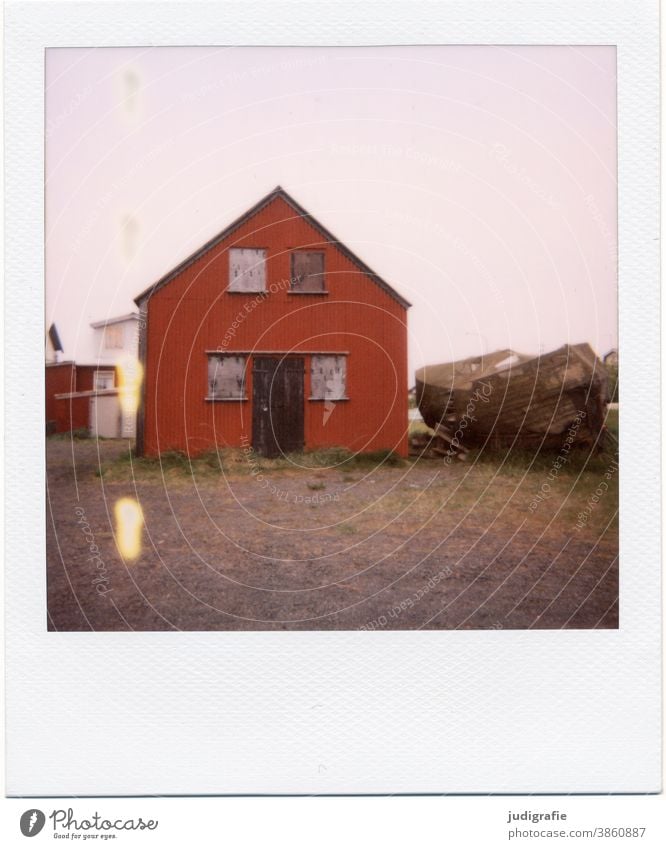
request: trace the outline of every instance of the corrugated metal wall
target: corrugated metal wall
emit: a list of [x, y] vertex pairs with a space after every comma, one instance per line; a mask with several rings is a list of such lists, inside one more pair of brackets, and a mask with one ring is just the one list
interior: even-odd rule
[[[310, 401], [309, 357], [306, 357], [305, 392], [305, 447], [343, 446], [355, 451], [389, 449], [407, 455], [407, 357], [406, 310], [322, 236], [279, 197], [274, 200], [150, 297], [147, 307], [144, 452], [152, 455], [175, 448], [195, 455], [216, 445], [235, 446], [252, 442], [252, 388], [251, 365], [246, 378], [247, 401], [207, 401], [207, 350], [240, 351], [347, 352], [347, 401]], [[228, 247], [266, 248], [268, 294], [228, 293], [229, 264]], [[290, 294], [291, 250], [309, 248], [325, 251], [326, 294]]]

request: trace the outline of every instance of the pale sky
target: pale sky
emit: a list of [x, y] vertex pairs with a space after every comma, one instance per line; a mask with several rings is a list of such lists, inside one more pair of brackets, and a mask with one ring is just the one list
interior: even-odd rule
[[279, 184], [409, 301], [410, 386], [415, 368], [506, 347], [530, 354], [566, 343], [588, 341], [600, 355], [617, 346], [616, 191], [616, 83], [614, 47], [455, 47], [361, 48], [203, 48], [51, 49], [46, 59], [46, 327], [55, 320], [68, 358], [91, 363], [95, 354], [89, 323], [134, 310], [133, 298]]

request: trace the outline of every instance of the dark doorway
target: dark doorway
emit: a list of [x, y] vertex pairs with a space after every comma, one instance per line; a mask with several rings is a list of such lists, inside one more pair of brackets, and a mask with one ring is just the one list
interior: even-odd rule
[[267, 457], [274, 457], [284, 453], [303, 450], [304, 441], [304, 358], [291, 358], [255, 357], [253, 368], [253, 417], [252, 422], [253, 446], [256, 452]]

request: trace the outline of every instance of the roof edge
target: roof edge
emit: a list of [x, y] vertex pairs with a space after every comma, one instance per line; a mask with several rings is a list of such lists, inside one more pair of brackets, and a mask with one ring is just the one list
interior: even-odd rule
[[281, 198], [299, 215], [305, 219], [329, 242], [333, 245], [365, 274], [405, 309], [409, 309], [412, 305], [390, 285], [367, 265], [296, 201], [279, 185], [235, 220], [222, 231], [212, 238], [133, 299], [139, 308], [157, 291], [162, 288], [202, 256], [233, 233], [236, 229], [263, 209], [275, 199]]
[[133, 319], [139, 320], [140, 316], [138, 312], [133, 312], [124, 315], [90, 323], [90, 326], [94, 329], [105, 327], [105, 326]]

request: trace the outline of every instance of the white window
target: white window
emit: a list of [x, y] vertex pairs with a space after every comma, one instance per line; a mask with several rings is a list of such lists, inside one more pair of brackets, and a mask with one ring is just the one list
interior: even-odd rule
[[208, 392], [207, 399], [212, 400], [245, 400], [245, 381], [246, 357], [237, 355], [211, 354], [208, 358]]
[[346, 375], [347, 357], [343, 355], [335, 355], [322, 354], [311, 356], [311, 392], [310, 399], [315, 400], [342, 400], [346, 398]]
[[94, 389], [97, 390], [105, 390], [114, 388], [115, 378], [114, 371], [108, 370], [109, 371], [98, 370], [95, 372]]
[[123, 348], [123, 328], [122, 324], [113, 324], [105, 327], [104, 332], [104, 345], [105, 349], [119, 349]]
[[229, 282], [228, 291], [235, 292], [266, 292], [266, 250], [251, 248], [231, 248], [229, 252]]

